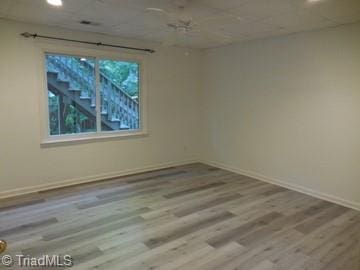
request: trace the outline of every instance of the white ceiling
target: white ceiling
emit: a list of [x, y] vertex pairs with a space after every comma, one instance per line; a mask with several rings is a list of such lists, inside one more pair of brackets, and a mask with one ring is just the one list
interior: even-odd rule
[[[207, 48], [220, 46], [224, 44], [266, 37], [283, 35], [298, 32], [330, 27], [360, 21], [360, 0], [319, 0], [315, 2], [309, 2], [312, 0], [188, 0], [184, 13], [190, 15], [201, 29], [200, 33], [194, 33], [178, 39], [177, 45], [198, 48]], [[63, 7], [54, 7], [47, 4], [45, 0], [0, 0], [0, 18], [7, 18], [21, 21], [37, 23], [121, 36], [121, 37], [162, 42], [168, 38], [172, 31], [167, 25], [170, 19], [160, 13], [145, 11], [149, 7], [161, 8], [170, 12], [176, 11], [174, 2], [183, 0], [63, 0]], [[88, 20], [101, 24], [97, 26], [90, 26], [79, 24], [80, 20]]]

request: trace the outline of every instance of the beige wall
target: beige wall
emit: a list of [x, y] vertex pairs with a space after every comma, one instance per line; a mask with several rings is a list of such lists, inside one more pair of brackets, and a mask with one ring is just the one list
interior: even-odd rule
[[360, 208], [360, 23], [347, 26], [256, 41], [210, 50], [205, 54], [204, 72], [205, 80], [201, 100], [203, 130], [202, 135], [202, 159], [238, 171], [307, 191]]
[[149, 135], [145, 137], [129, 138], [91, 143], [44, 148], [40, 148], [39, 92], [44, 90], [39, 88], [37, 78], [39, 69], [36, 40], [20, 38], [19, 33], [26, 31], [90, 40], [139, 46], [143, 47], [150, 46], [154, 49], [154, 44], [145, 44], [141, 42], [126, 42], [112, 37], [86, 33], [68, 31], [60, 29], [0, 20], [0, 121], [1, 125], [0, 156], [0, 177], [1, 187], [0, 192], [2, 196], [67, 182], [91, 179], [187, 161], [196, 158], [197, 150], [197, 136], [194, 132], [197, 128], [198, 119], [197, 107], [199, 87], [198, 73], [199, 69], [199, 53], [192, 50], [189, 57], [185, 56], [185, 50], [155, 46], [156, 53], [148, 57], [148, 127]]
[[[360, 24], [249, 42], [210, 50], [203, 53], [192, 51], [189, 57], [185, 56], [186, 49], [166, 48], [141, 42], [122, 40], [112, 37], [0, 20], [0, 101], [1, 115], [0, 166], [1, 196], [79, 181], [94, 179], [194, 160], [200, 156], [202, 160], [240, 172], [295, 188], [352, 206], [360, 208]], [[148, 124], [149, 136], [45, 148], [40, 147], [40, 128], [39, 95], [40, 89], [38, 81], [37, 43], [18, 36], [24, 31], [133, 45], [155, 47], [158, 52], [148, 58]]]

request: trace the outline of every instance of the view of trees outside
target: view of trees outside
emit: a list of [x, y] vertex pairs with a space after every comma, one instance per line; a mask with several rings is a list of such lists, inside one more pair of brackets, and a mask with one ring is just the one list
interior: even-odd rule
[[59, 97], [53, 94], [52, 92], [48, 91], [48, 101], [49, 113], [50, 135], [56, 135], [60, 134], [59, 123], [59, 117], [58, 117], [60, 112], [59, 111]]
[[[90, 117], [82, 113], [80, 109], [78, 109], [76, 104], [63, 104], [63, 110], [60, 111], [60, 105], [59, 96], [54, 95], [50, 90], [48, 93], [49, 111], [49, 115], [50, 135], [71, 134], [77, 133], [92, 132], [96, 132], [96, 122], [95, 117]], [[64, 130], [62, 132], [60, 129], [61, 124], [64, 126]], [[61, 118], [65, 123], [59, 123]], [[64, 117], [61, 117], [61, 113]]]
[[[88, 132], [96, 132], [95, 93], [95, 64], [93, 59], [89, 60], [85, 58], [61, 55], [52, 55], [48, 54], [47, 59], [48, 82], [49, 80], [50, 72], [57, 74], [58, 81], [65, 82], [69, 82], [69, 88], [61, 91], [54, 88], [48, 90], [49, 123], [50, 135], [70, 134]], [[129, 95], [132, 99], [137, 100], [139, 92], [139, 67], [138, 63], [121, 61], [107, 60], [100, 60], [99, 64], [101, 76], [106, 76], [110, 81]], [[64, 92], [75, 90], [70, 88], [80, 88], [77, 95], [88, 98], [88, 108], [84, 108], [78, 103], [64, 95]], [[93, 113], [89, 113], [89, 110], [93, 110]]]
[[112, 82], [116, 84], [120, 87], [132, 97], [137, 97], [139, 92], [139, 67], [138, 63], [132, 62], [128, 62], [109, 60], [100, 60], [100, 72], [101, 72], [112, 80]]

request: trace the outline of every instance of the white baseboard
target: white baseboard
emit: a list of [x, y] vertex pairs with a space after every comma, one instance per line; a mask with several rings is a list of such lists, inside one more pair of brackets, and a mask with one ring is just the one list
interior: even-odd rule
[[222, 163], [212, 161], [202, 160], [200, 162], [208, 165], [216, 167], [236, 173], [250, 177], [266, 182], [276, 185], [284, 187], [288, 189], [296, 191], [302, 193], [343, 206], [354, 209], [360, 211], [360, 202], [351, 201], [332, 195], [328, 194], [308, 188], [298, 185], [284, 181], [272, 178], [250, 171], [239, 169], [234, 167], [228, 166]]
[[244, 170], [226, 165], [222, 163], [205, 160], [191, 159], [182, 161], [165, 163], [126, 170], [78, 178], [55, 182], [53, 183], [15, 189], [0, 192], [0, 199], [18, 196], [32, 193], [42, 191], [74, 185], [87, 183], [104, 180], [139, 173], [176, 166], [184, 165], [199, 162], [233, 172], [239, 174], [247, 176], [266, 182], [280, 186], [324, 200], [360, 211], [360, 202], [351, 201], [332, 195], [317, 191], [298, 185], [265, 176], [255, 172]]
[[104, 180], [138, 173], [167, 168], [169, 167], [178, 166], [199, 162], [197, 159], [190, 159], [192, 160], [187, 160], [175, 162], [171, 162], [137, 168], [133, 169], [125, 170], [103, 174], [78, 178], [55, 182], [49, 184], [45, 184], [28, 187], [19, 188], [0, 192], [0, 199], [24, 195], [36, 192], [42, 191], [74, 185], [87, 183]]

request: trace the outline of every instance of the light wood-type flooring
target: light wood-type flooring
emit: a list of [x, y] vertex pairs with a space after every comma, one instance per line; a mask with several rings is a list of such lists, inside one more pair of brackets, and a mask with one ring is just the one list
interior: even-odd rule
[[0, 201], [0, 238], [8, 242], [7, 254], [20, 254], [38, 256], [45, 254], [70, 254], [74, 260], [73, 269], [114, 269], [118, 270], [157, 269], [165, 270], [220, 269], [268, 270], [273, 269], [296, 270], [304, 269], [329, 270], [335, 269], [348, 270], [359, 270], [360, 255], [359, 246], [360, 224], [360, 212], [244, 176], [201, 164], [190, 164], [88, 184], [73, 186]]

